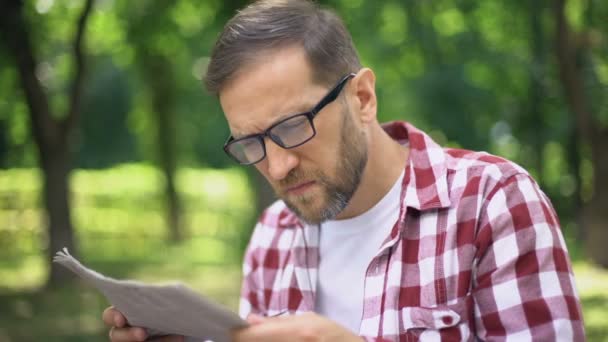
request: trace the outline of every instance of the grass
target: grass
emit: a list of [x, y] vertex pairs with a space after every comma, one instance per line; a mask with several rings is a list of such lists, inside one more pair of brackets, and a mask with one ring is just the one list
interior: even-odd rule
[[[186, 241], [170, 245], [164, 242], [166, 232], [163, 210], [162, 178], [155, 168], [144, 165], [125, 165], [106, 170], [77, 170], [71, 176], [72, 213], [81, 260], [102, 273], [118, 278], [130, 278], [153, 282], [181, 281], [231, 308], [236, 309], [240, 284], [240, 253], [237, 247], [253, 212], [250, 188], [247, 178], [242, 170], [211, 170], [181, 169], [177, 175], [177, 186], [183, 200]], [[100, 320], [100, 313], [108, 305], [101, 295], [79, 282], [62, 289], [38, 291], [47, 274], [45, 259], [41, 252], [44, 248], [46, 239], [40, 197], [40, 172], [29, 169], [0, 170], [0, 341], [107, 341], [106, 331]]]
[[[100, 320], [100, 314], [108, 304], [102, 296], [80, 282], [68, 287], [44, 292], [9, 292], [0, 295], [0, 342], [29, 341], [107, 341], [107, 331]], [[212, 266], [189, 261], [188, 255], [183, 255], [179, 261], [170, 259], [158, 263], [143, 265], [131, 262], [118, 262], [111, 260], [97, 260], [89, 265], [109, 275], [126, 277], [153, 282], [165, 282], [177, 279], [228, 307], [237, 310], [240, 281], [240, 267], [237, 263]], [[608, 271], [599, 269], [586, 262], [581, 261], [574, 264], [577, 284], [581, 297], [588, 341], [608, 341], [608, 325], [604, 322], [608, 311], [608, 294], [605, 287], [608, 282]], [[167, 254], [173, 257], [172, 251]]]
[[581, 299], [587, 335], [589, 341], [608, 341], [608, 325], [605, 320], [608, 314], [608, 270], [599, 268], [588, 262], [580, 260], [574, 262], [573, 266], [577, 288]]
[[[107, 341], [107, 330], [102, 323], [100, 317], [103, 310], [108, 304], [104, 297], [84, 284], [79, 282], [64, 288], [38, 292], [27, 292], [7, 293], [0, 295], [0, 341], [6, 342], [19, 341]], [[178, 279], [198, 291], [236, 311], [240, 281], [240, 270], [238, 265], [204, 266], [188, 263], [167, 261], [166, 263], [137, 268], [132, 264], [123, 264], [98, 262], [90, 265], [97, 269], [114, 270], [118, 269], [120, 273], [130, 273], [129, 277], [152, 282], [161, 283]], [[115, 272], [105, 272], [111, 275]]]
[[[182, 243], [169, 245], [164, 242], [165, 233], [159, 175], [152, 167], [139, 165], [129, 165], [101, 171], [76, 171], [72, 179], [74, 217], [79, 249], [84, 263], [109, 276], [155, 282], [179, 280], [236, 311], [240, 284], [240, 252], [237, 247], [252, 213], [251, 196], [245, 175], [235, 170], [223, 171], [182, 169], [178, 176], [178, 187], [184, 201], [187, 239]], [[108, 304], [102, 296], [81, 283], [75, 283], [64, 288], [44, 291], [37, 291], [46, 276], [46, 265], [40, 252], [44, 246], [45, 236], [42, 229], [39, 196], [39, 175], [36, 170], [9, 170], [0, 172], [0, 342], [29, 341], [107, 341], [107, 331], [100, 320], [100, 314]], [[567, 239], [574, 261], [573, 265], [577, 284], [582, 303], [588, 341], [608, 341], [608, 324], [604, 323], [608, 312], [608, 270], [600, 269], [587, 261], [575, 240]]]

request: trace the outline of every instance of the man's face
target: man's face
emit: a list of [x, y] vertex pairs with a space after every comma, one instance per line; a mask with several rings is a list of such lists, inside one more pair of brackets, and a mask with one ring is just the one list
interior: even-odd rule
[[[315, 224], [334, 218], [345, 208], [359, 184], [367, 159], [367, 142], [363, 132], [348, 104], [349, 88], [347, 83], [338, 99], [327, 105], [313, 120], [317, 135], [305, 144], [292, 149], [283, 149], [268, 138], [265, 139], [266, 157], [255, 166], [266, 178], [280, 198], [303, 220]], [[259, 61], [241, 71], [221, 92], [220, 101], [233, 136], [237, 138], [250, 134], [262, 132], [273, 124], [290, 115], [309, 111], [331, 88], [313, 83], [310, 68], [302, 48], [293, 47], [265, 54]]]

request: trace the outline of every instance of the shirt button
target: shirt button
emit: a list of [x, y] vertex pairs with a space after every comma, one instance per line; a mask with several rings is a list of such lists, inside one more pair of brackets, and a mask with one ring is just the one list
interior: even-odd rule
[[453, 322], [453, 317], [449, 316], [443, 316], [442, 318], [442, 322], [446, 325], [451, 325]]

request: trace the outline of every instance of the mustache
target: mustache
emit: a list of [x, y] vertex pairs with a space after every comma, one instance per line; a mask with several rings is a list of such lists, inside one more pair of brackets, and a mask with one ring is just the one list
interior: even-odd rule
[[283, 188], [288, 188], [295, 185], [305, 178], [305, 173], [300, 170], [298, 170], [294, 169], [289, 172], [286, 177], [279, 182], [280, 187]]
[[306, 172], [300, 169], [292, 169], [287, 175], [284, 179], [280, 180], [278, 184], [281, 189], [286, 189], [294, 186], [304, 181], [316, 180], [321, 179], [316, 173]]

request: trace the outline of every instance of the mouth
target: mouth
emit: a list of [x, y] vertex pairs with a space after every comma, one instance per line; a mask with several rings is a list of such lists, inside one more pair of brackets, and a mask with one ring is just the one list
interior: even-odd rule
[[286, 189], [286, 193], [290, 195], [300, 195], [304, 193], [310, 189], [315, 183], [315, 181], [309, 181], [307, 182], [303, 182], [290, 187]]

